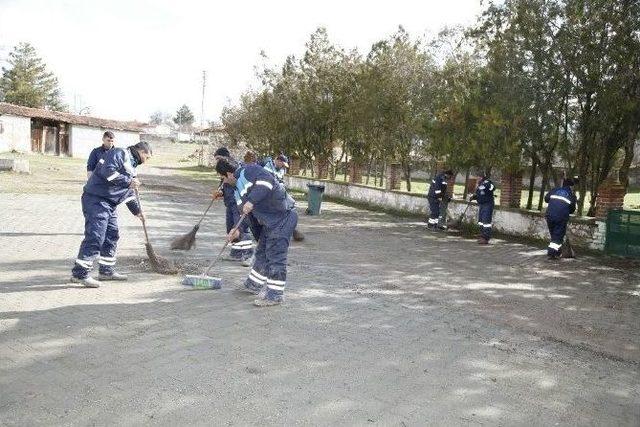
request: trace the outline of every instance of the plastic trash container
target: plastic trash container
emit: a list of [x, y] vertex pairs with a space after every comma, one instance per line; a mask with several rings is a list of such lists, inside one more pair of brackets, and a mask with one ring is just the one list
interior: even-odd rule
[[309, 215], [319, 215], [321, 209], [322, 197], [325, 189], [325, 185], [307, 184], [308, 190], [308, 206], [306, 212]]

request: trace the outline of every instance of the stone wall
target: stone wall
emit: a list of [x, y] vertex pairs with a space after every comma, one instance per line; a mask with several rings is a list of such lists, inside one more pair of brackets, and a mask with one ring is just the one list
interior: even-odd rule
[[[325, 195], [345, 200], [366, 204], [371, 206], [397, 210], [426, 217], [428, 213], [428, 204], [425, 195], [411, 193], [400, 191], [391, 191], [355, 184], [326, 180], [318, 180], [297, 176], [285, 176], [287, 187], [305, 192], [309, 183], [325, 185]], [[509, 235], [545, 240], [550, 238], [543, 213], [532, 211], [526, 211], [521, 209], [496, 206], [493, 219], [493, 227], [495, 231]], [[604, 222], [592, 218], [571, 218], [568, 235], [573, 245], [600, 250], [604, 249]], [[454, 218], [459, 218], [465, 211], [467, 203], [459, 199], [453, 199], [449, 205], [449, 215]], [[475, 224], [477, 220], [477, 204], [473, 201], [466, 212], [463, 221], [469, 224]]]

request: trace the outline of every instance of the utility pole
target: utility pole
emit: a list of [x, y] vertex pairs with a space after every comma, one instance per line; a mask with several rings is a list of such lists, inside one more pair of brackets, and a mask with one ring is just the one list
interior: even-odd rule
[[[205, 131], [204, 130], [204, 100], [205, 96], [206, 78], [206, 72], [207, 71], [203, 70], [202, 75], [202, 87], [201, 110], [201, 132]], [[201, 163], [200, 161], [201, 166], [205, 166], [205, 158], [204, 139], [204, 135], [201, 135]]]
[[201, 127], [205, 126], [204, 125], [204, 100], [205, 96], [206, 78], [206, 71], [202, 71], [202, 88], [201, 109]]

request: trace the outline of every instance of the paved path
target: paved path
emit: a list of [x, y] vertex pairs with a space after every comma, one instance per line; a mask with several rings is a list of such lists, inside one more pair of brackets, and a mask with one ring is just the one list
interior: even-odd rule
[[[98, 425], [270, 424], [361, 425], [639, 425], [640, 417], [639, 347], [640, 281], [637, 270], [610, 260], [583, 258], [551, 269], [538, 248], [501, 241], [485, 249], [457, 236], [428, 234], [422, 224], [328, 203], [322, 217], [300, 217], [307, 240], [291, 248], [288, 302], [280, 308], [255, 309], [250, 297], [232, 290], [248, 269], [226, 262], [215, 271], [226, 280], [221, 291], [188, 291], [181, 288], [176, 277], [154, 275], [146, 266], [139, 223], [123, 208], [119, 267], [131, 275], [130, 283], [107, 284], [97, 290], [83, 289], [66, 281], [80, 240], [83, 226], [78, 196], [1, 194], [0, 217], [0, 425], [63, 424]], [[198, 235], [199, 246], [189, 254], [176, 254], [166, 250], [170, 238], [189, 229], [205, 206], [204, 189], [169, 175], [160, 180], [148, 176], [143, 198], [156, 251], [175, 258], [188, 271], [195, 271], [220, 247], [223, 213], [219, 206]]]

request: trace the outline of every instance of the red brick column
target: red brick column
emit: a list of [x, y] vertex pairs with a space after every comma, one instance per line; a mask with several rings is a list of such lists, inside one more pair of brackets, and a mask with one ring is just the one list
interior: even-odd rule
[[349, 163], [348, 173], [349, 177], [349, 182], [359, 184], [362, 182], [363, 168], [363, 164], [356, 162], [352, 160]]
[[618, 209], [622, 208], [624, 203], [624, 199], [626, 192], [625, 187], [615, 178], [610, 177], [603, 181], [598, 188], [596, 202], [596, 212], [595, 214], [597, 218], [606, 218], [608, 210]]
[[329, 165], [330, 167], [329, 159], [326, 157], [316, 158], [315, 167], [316, 177], [320, 179], [327, 179], [329, 174]]
[[301, 161], [299, 157], [297, 156], [291, 156], [289, 162], [289, 167], [290, 165], [288, 172], [290, 175], [298, 175], [300, 174], [301, 166]]
[[478, 177], [469, 177], [466, 182], [466, 190], [467, 194], [474, 194], [478, 183]]
[[401, 187], [401, 167], [400, 163], [392, 163], [388, 165], [386, 173], [386, 179], [385, 188], [388, 190], [399, 190]]
[[513, 172], [503, 171], [502, 170], [501, 181], [500, 206], [507, 207], [519, 208], [521, 201], [522, 179], [522, 171]]

